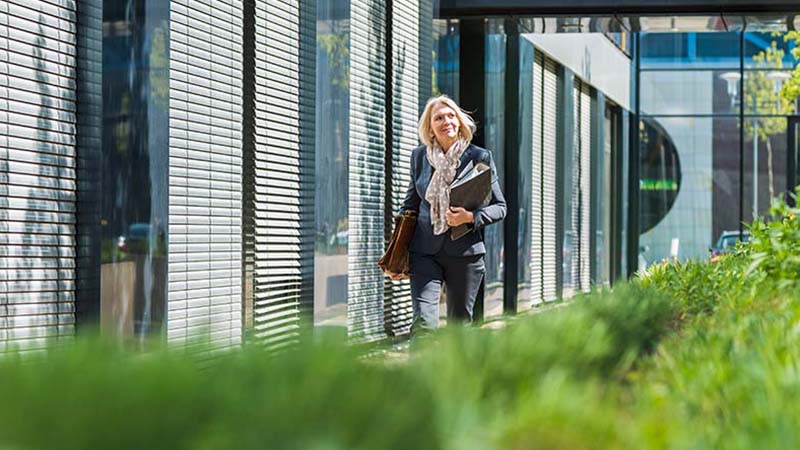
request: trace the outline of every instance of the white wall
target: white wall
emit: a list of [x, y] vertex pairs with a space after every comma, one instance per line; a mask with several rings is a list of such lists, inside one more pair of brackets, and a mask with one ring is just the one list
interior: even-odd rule
[[536, 47], [561, 64], [571, 70], [582, 79], [604, 93], [605, 96], [624, 108], [630, 110], [631, 68], [631, 60], [601, 33], [587, 33], [579, 34], [561, 33], [559, 34], [522, 34], [525, 38], [531, 41]]

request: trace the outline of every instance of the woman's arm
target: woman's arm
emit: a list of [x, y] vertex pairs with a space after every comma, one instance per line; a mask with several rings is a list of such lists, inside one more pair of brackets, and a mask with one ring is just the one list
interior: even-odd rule
[[490, 203], [486, 206], [473, 211], [473, 229], [478, 230], [486, 226], [502, 220], [505, 218], [507, 210], [506, 203], [499, 181], [497, 174], [496, 167], [490, 152], [487, 150], [487, 155], [488, 162], [491, 168], [492, 176], [492, 197]]
[[416, 170], [415, 164], [416, 156], [416, 152], [412, 152], [410, 164], [410, 171], [411, 177], [403, 203], [398, 214], [401, 215], [406, 211], [413, 210], [418, 212], [421, 199], [416, 189]]

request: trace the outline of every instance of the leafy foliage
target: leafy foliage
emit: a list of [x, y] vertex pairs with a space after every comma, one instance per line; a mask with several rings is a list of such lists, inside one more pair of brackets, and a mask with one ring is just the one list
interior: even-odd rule
[[[777, 289], [796, 288], [800, 275], [800, 220], [798, 216], [800, 209], [789, 205], [781, 199], [775, 199], [770, 207], [768, 220], [758, 219], [750, 226], [751, 240], [750, 248], [751, 260], [748, 272], [754, 280], [774, 282]], [[800, 189], [796, 192], [800, 194]]]
[[558, 308], [532, 316], [520, 316], [502, 330], [452, 327], [418, 342], [409, 361], [390, 365], [330, 336], [310, 336], [295, 349], [273, 356], [251, 347], [220, 356], [201, 367], [183, 355], [167, 349], [137, 355], [94, 340], [83, 340], [35, 359], [0, 359], [0, 449], [164, 448], [175, 449], [269, 448], [280, 449], [606, 449], [679, 448], [712, 449], [795, 448], [800, 440], [800, 408], [800, 308], [796, 286], [800, 230], [796, 209], [776, 200], [770, 220], [753, 223], [750, 243], [710, 265], [697, 262], [659, 264], [631, 283], [583, 295]]

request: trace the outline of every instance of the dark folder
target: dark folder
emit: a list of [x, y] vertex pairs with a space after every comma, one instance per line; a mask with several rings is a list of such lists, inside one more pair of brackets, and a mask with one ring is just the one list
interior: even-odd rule
[[[488, 205], [491, 200], [491, 194], [492, 175], [489, 165], [482, 163], [478, 163], [470, 170], [468, 167], [468, 172], [457, 179], [450, 185], [450, 205], [456, 207], [462, 207], [469, 211], [473, 211], [484, 206]], [[450, 236], [452, 240], [457, 240], [470, 232], [469, 224], [464, 224], [451, 228]]]

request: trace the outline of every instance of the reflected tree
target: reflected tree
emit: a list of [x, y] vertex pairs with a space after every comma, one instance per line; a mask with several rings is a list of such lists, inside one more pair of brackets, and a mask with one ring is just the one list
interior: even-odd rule
[[[771, 200], [775, 195], [772, 137], [786, 132], [787, 126], [785, 115], [791, 114], [793, 107], [793, 103], [788, 96], [784, 95], [784, 89], [788, 87], [783, 78], [789, 76], [783, 71], [785, 51], [778, 47], [777, 41], [773, 40], [770, 45], [752, 57], [755, 69], [774, 69], [772, 70], [755, 70], [748, 73], [744, 83], [746, 113], [758, 116], [744, 123], [746, 140], [764, 144], [767, 152], [768, 193]], [[781, 36], [776, 33], [773, 37]]]
[[[788, 102], [793, 103], [800, 97], [800, 64], [795, 63], [794, 67], [790, 74], [790, 78], [783, 84], [780, 94], [783, 99]], [[793, 43], [794, 45], [791, 50], [791, 54], [795, 62], [800, 61], [800, 31], [790, 31], [784, 35], [784, 41]]]

